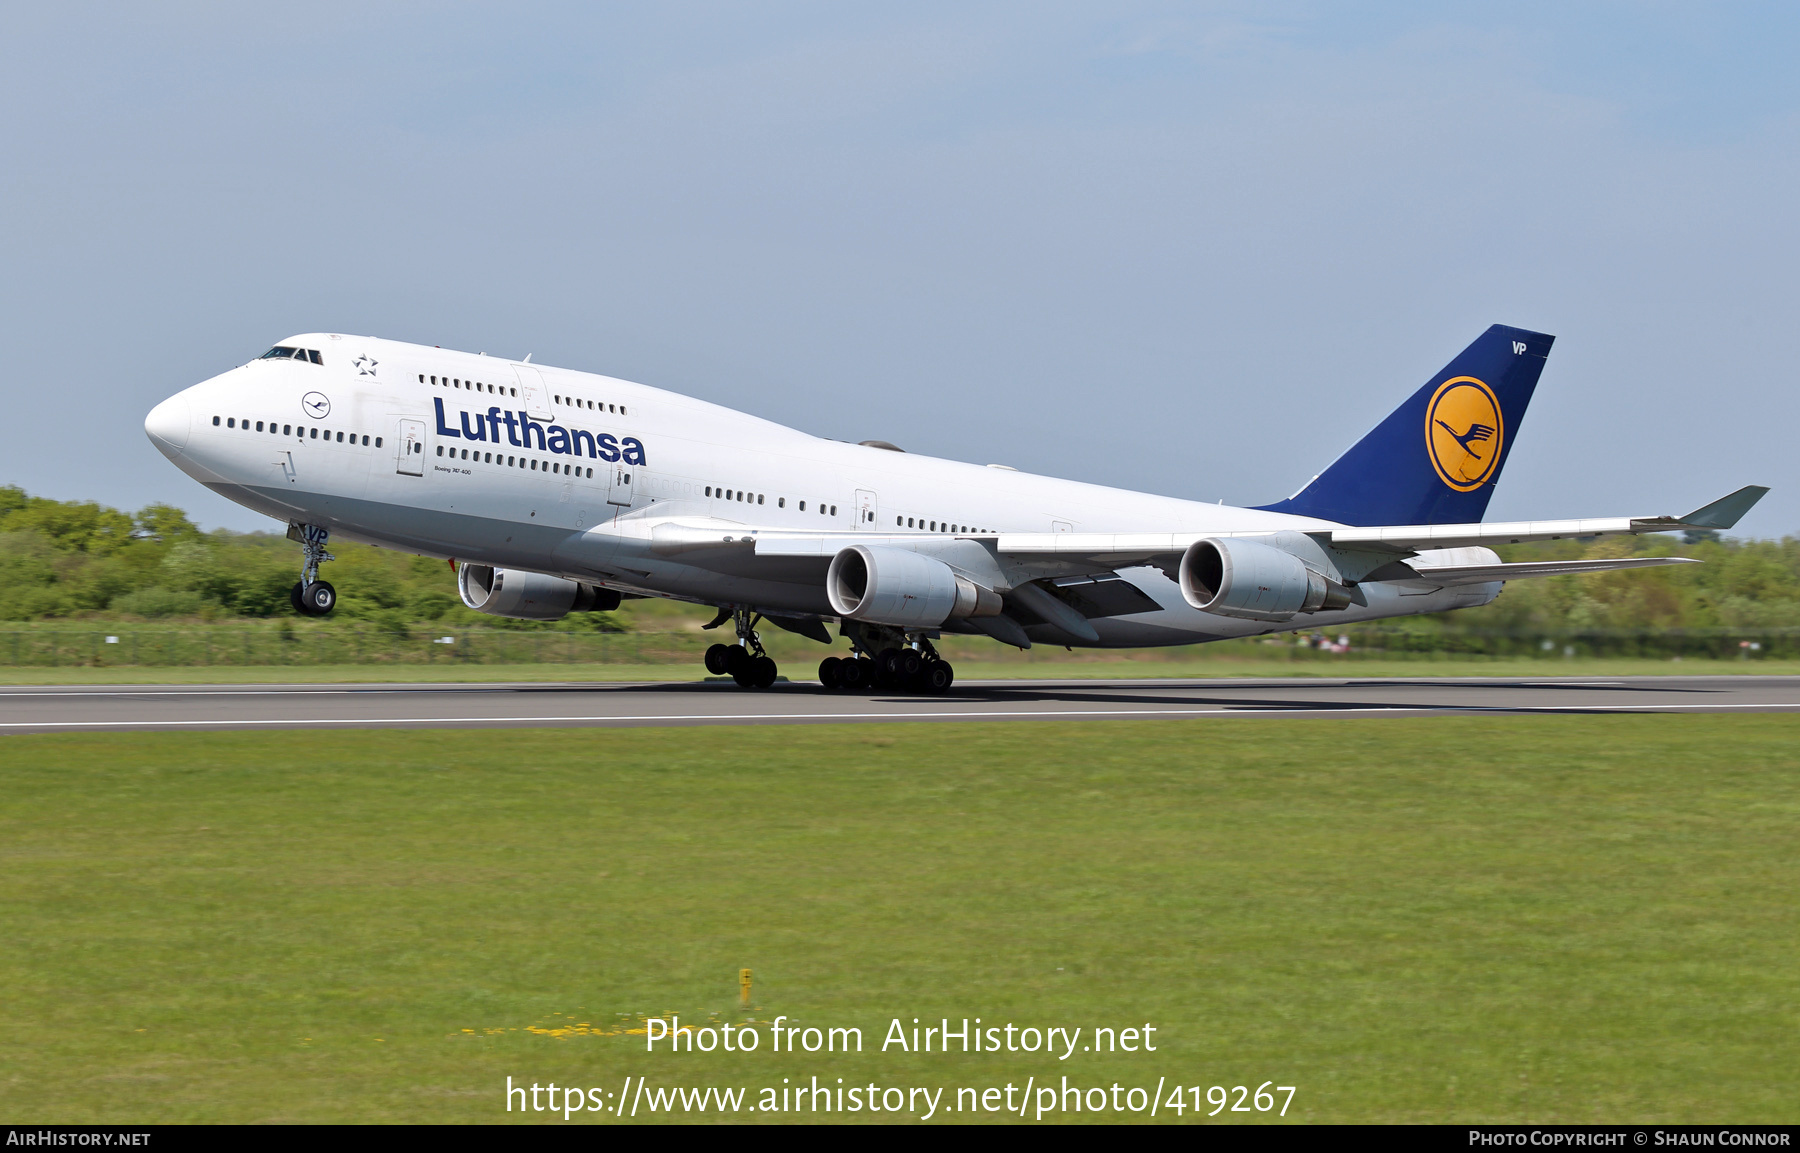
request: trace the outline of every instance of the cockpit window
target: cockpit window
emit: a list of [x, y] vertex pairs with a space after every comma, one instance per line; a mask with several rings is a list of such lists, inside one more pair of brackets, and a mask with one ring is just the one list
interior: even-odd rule
[[259, 359], [293, 359], [304, 363], [309, 362], [316, 365], [322, 365], [323, 361], [319, 351], [285, 346], [276, 346], [262, 355]]

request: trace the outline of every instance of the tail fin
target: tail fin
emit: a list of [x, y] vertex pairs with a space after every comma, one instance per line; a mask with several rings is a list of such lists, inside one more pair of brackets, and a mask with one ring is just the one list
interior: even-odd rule
[[1481, 520], [1554, 341], [1552, 336], [1494, 324], [1417, 392], [1293, 497], [1262, 509], [1316, 517], [1355, 526], [1473, 523]]

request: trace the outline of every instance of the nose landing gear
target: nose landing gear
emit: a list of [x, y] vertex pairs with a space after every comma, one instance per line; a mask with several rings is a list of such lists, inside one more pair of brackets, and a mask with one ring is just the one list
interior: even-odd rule
[[336, 600], [335, 588], [328, 582], [318, 579], [319, 565], [336, 558], [326, 550], [329, 534], [327, 527], [309, 525], [290, 525], [287, 536], [303, 545], [304, 561], [301, 579], [290, 589], [290, 603], [297, 612], [310, 616], [325, 616], [335, 608]]
[[772, 686], [777, 679], [778, 667], [775, 661], [767, 656], [754, 629], [754, 624], [761, 619], [748, 609], [738, 608], [731, 612], [739, 642], [731, 645], [713, 644], [705, 653], [704, 664], [713, 675], [730, 675], [740, 687], [763, 689]]

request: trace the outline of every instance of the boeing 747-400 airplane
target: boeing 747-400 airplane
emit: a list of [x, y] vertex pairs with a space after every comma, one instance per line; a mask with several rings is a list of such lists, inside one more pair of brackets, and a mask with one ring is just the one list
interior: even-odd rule
[[733, 621], [738, 643], [708, 649], [706, 667], [749, 688], [774, 684], [777, 671], [755, 632], [762, 620], [830, 645], [833, 620], [853, 655], [823, 660], [818, 677], [827, 688], [947, 691], [954, 673], [931, 643], [945, 633], [982, 634], [1012, 646], [1160, 647], [1486, 605], [1509, 579], [1691, 562], [1665, 557], [1502, 564], [1489, 544], [1732, 526], [1768, 489], [1751, 485], [1686, 515], [1481, 524], [1554, 338], [1494, 325], [1294, 497], [1259, 508], [1225, 507], [911, 454], [878, 440], [852, 444], [820, 438], [722, 407], [612, 377], [366, 337], [321, 333], [289, 337], [257, 359], [180, 392], [151, 410], [145, 428], [156, 447], [191, 477], [240, 504], [284, 522], [305, 553], [293, 607], [310, 616], [331, 612], [337, 593], [318, 573], [332, 535], [452, 561], [463, 602], [478, 612], [537, 621], [617, 607], [622, 597], [669, 597], [717, 608], [716, 625]]

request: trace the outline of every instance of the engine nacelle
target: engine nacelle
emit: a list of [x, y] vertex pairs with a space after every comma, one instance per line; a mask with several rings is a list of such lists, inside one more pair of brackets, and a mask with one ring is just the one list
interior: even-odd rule
[[901, 627], [934, 628], [953, 618], [998, 616], [1003, 606], [1000, 595], [960, 576], [941, 561], [908, 550], [859, 546], [844, 547], [833, 559], [827, 573], [827, 595], [834, 612], [849, 619]]
[[1308, 567], [1300, 558], [1279, 548], [1236, 538], [1209, 538], [1193, 543], [1184, 554], [1179, 569], [1179, 583], [1185, 601], [1201, 611], [1243, 619], [1277, 622], [1288, 621], [1298, 614], [1341, 609], [1353, 603], [1348, 589]]
[[485, 614], [524, 620], [555, 621], [577, 611], [610, 611], [618, 607], [622, 598], [618, 592], [535, 572], [499, 569], [484, 565], [462, 564], [458, 570], [458, 590], [463, 603], [471, 609]]

